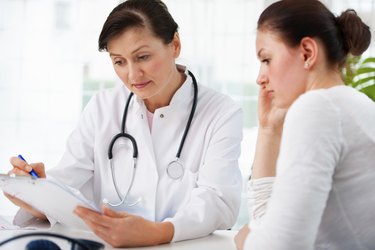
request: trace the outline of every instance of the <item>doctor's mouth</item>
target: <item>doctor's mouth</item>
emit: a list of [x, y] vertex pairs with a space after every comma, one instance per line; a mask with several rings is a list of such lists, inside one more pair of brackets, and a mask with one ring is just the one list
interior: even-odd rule
[[151, 81], [147, 81], [147, 82], [138, 83], [132, 84], [132, 86], [138, 89], [141, 89], [147, 86]]

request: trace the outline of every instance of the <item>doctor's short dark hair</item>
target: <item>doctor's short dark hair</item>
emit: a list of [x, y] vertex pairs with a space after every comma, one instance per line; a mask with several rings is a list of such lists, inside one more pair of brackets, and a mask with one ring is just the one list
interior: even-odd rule
[[127, 30], [133, 28], [149, 28], [155, 36], [161, 39], [165, 44], [169, 44], [173, 39], [174, 36], [178, 29], [178, 26], [169, 12], [167, 7], [161, 0], [129, 0], [120, 4], [114, 8], [107, 18], [100, 34], [98, 43], [99, 51], [108, 51], [107, 45], [110, 40], [117, 37]]
[[327, 61], [332, 65], [337, 64], [343, 66], [349, 53], [356, 56], [362, 54], [369, 46], [371, 39], [371, 33], [369, 27], [361, 19], [353, 9], [348, 9], [336, 17], [325, 5], [318, 0], [282, 0], [272, 4], [263, 11], [258, 20], [258, 30], [262, 30], [274, 32], [279, 35], [286, 44], [291, 47], [297, 46], [304, 37], [310, 37], [319, 39], [322, 43], [325, 49]]

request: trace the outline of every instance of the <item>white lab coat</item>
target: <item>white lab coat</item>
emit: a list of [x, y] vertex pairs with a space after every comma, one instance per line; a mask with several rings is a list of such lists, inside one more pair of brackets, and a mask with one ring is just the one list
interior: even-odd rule
[[[217, 229], [228, 229], [235, 223], [239, 210], [242, 179], [238, 164], [242, 134], [242, 112], [238, 105], [228, 97], [199, 85], [197, 108], [181, 154], [181, 160], [186, 168], [182, 180], [171, 180], [166, 173], [166, 167], [175, 157], [186, 125], [193, 101], [193, 89], [192, 80], [189, 75], [184, 84], [175, 94], [169, 106], [155, 110], [151, 132], [147, 122], [146, 108], [143, 102], [134, 95], [130, 103], [126, 125], [126, 132], [132, 135], [136, 140], [139, 152], [134, 182], [127, 199], [129, 203], [142, 199], [137, 205], [130, 207], [125, 205], [112, 209], [129, 212], [153, 221], [169, 221], [173, 223], [175, 231], [173, 241], [182, 240], [205, 236]], [[95, 201], [99, 205], [104, 198], [113, 203], [119, 202], [112, 179], [108, 157], [108, 146], [113, 137], [120, 132], [125, 103], [129, 94], [128, 89], [123, 85], [110, 90], [101, 91], [92, 98], [84, 110], [78, 125], [69, 138], [65, 154], [57, 167], [50, 170], [48, 174], [71, 186], [80, 190], [86, 197]], [[133, 165], [131, 141], [120, 139], [113, 149], [115, 173], [120, 192], [125, 195], [132, 177]]]

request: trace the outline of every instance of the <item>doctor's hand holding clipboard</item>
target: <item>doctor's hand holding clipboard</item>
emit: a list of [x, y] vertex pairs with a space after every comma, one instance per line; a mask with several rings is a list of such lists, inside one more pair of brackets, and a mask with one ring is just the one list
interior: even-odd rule
[[[231, 98], [199, 84], [193, 74], [184, 66], [175, 63], [181, 52], [181, 43], [177, 24], [161, 0], [128, 0], [114, 8], [105, 22], [99, 37], [99, 50], [108, 52], [115, 71], [122, 84], [112, 89], [100, 91], [92, 97], [83, 112], [77, 126], [68, 139], [66, 150], [58, 166], [48, 170], [48, 177], [52, 177], [65, 185], [77, 190], [88, 200], [92, 201], [96, 207], [103, 206], [102, 213], [78, 206], [73, 211], [97, 236], [113, 246], [120, 247], [148, 246], [203, 237], [219, 229], [228, 229], [233, 226], [238, 216], [241, 198], [242, 178], [238, 163], [242, 137], [242, 109]], [[18, 174], [28, 174], [26, 163], [12, 157], [13, 173]], [[15, 199], [16, 204], [38, 217], [43, 216]], [[41, 178], [45, 177], [43, 164], [32, 165]]]
[[[32, 171], [40, 178], [46, 178], [45, 168], [43, 163], [38, 163], [28, 164], [20, 155], [17, 157], [11, 157], [10, 161], [13, 166], [13, 169], [8, 172], [9, 175], [14, 174], [14, 175], [25, 176], [30, 176]], [[42, 219], [46, 219], [46, 216], [37, 210], [36, 211], [33, 207], [21, 200], [4, 192], [4, 194], [11, 202], [27, 211], [35, 217]]]

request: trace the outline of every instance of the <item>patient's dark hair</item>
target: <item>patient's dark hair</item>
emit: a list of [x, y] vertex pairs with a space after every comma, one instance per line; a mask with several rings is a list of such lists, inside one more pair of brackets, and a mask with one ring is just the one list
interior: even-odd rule
[[112, 39], [120, 35], [128, 29], [137, 27], [142, 28], [148, 27], [154, 35], [162, 40], [166, 44], [170, 43], [178, 29], [178, 26], [170, 14], [165, 4], [159, 0], [129, 0], [120, 4], [114, 8], [107, 18], [100, 34], [98, 43], [99, 51], [107, 51], [108, 42]]
[[304, 37], [318, 38], [322, 42], [325, 49], [328, 62], [332, 65], [336, 64], [343, 66], [349, 53], [356, 56], [361, 54], [369, 47], [371, 39], [371, 33], [369, 28], [361, 19], [353, 9], [348, 9], [336, 17], [331, 11], [318, 0], [282, 0], [272, 4], [263, 11], [258, 20], [258, 30], [268, 30], [277, 33], [286, 44], [291, 47], [297, 46]]

